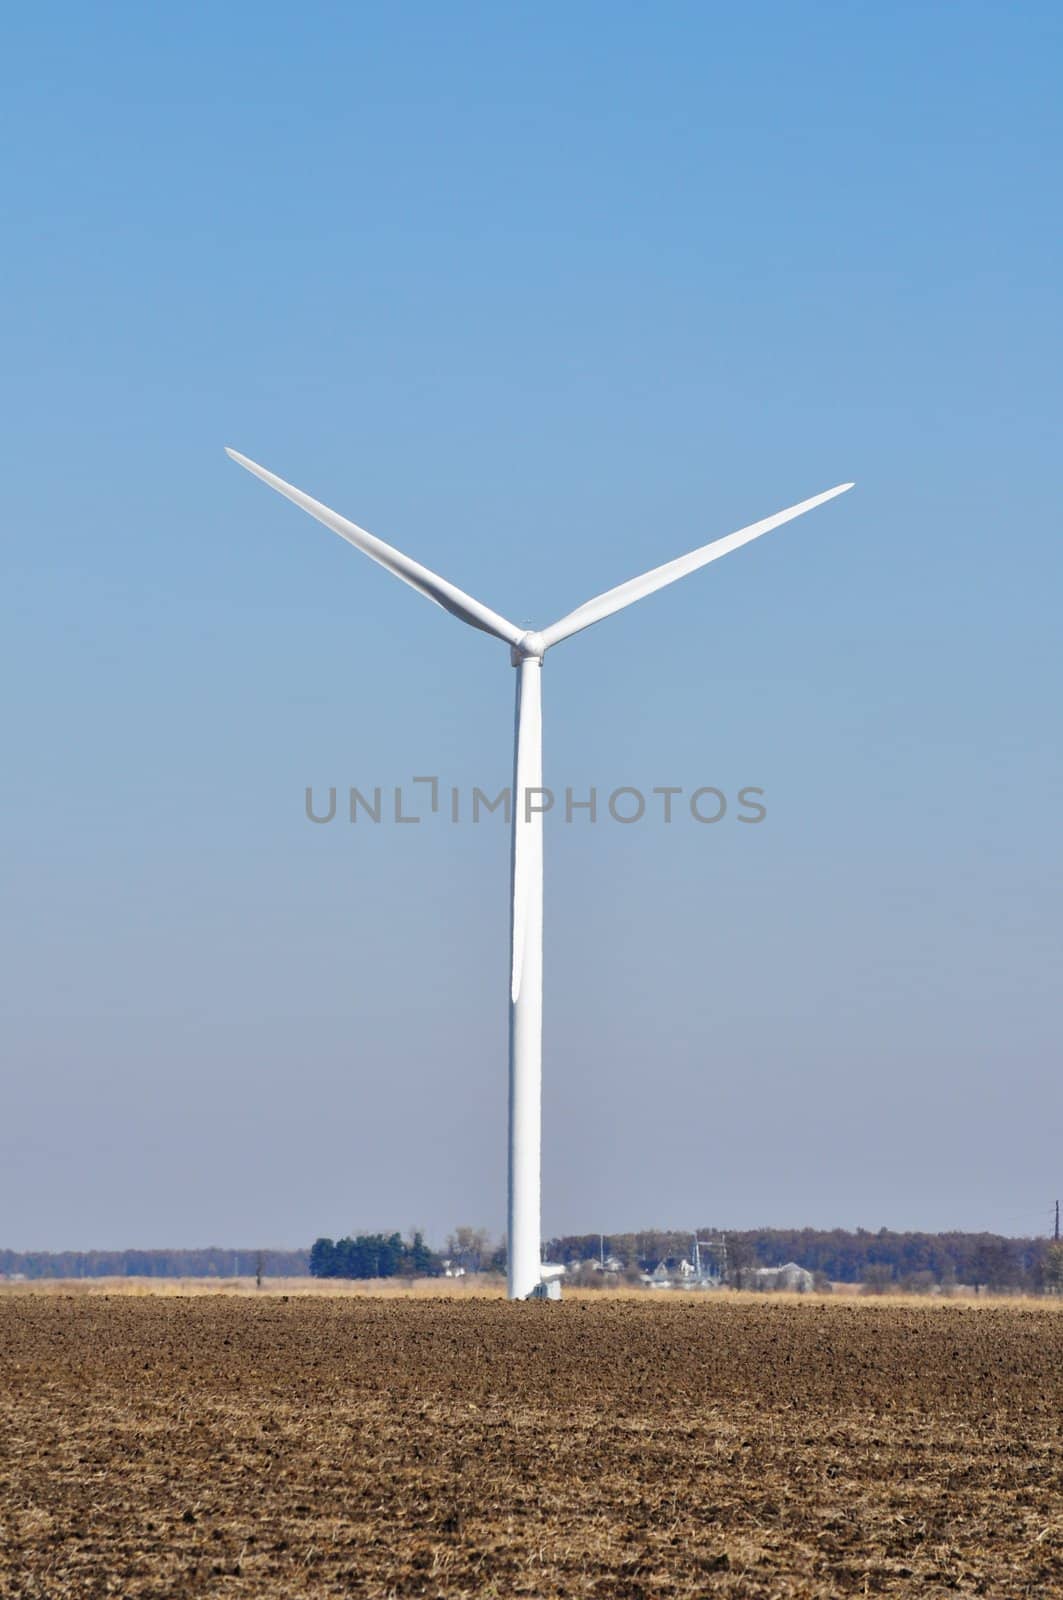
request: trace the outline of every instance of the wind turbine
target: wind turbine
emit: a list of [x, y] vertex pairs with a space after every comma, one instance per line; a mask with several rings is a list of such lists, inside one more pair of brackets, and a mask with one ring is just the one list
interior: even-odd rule
[[501, 616], [417, 562], [236, 451], [226, 449], [232, 459], [395, 575], [462, 621], [510, 645], [511, 664], [517, 669], [513, 790], [511, 798], [511, 959], [510, 982], [508, 1181], [508, 1298], [523, 1299], [543, 1294], [540, 1229], [542, 957], [543, 899], [542, 811], [532, 802], [542, 789], [541, 666], [547, 650], [584, 629], [852, 488], [850, 483], [840, 485], [651, 570], [592, 599], [541, 631], [527, 630]]

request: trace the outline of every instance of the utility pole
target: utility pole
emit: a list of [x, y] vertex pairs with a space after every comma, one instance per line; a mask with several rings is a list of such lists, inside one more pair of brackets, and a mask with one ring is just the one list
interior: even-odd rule
[[1055, 1214], [1054, 1239], [1057, 1243], [1060, 1239], [1060, 1202], [1058, 1198], [1055, 1203]]

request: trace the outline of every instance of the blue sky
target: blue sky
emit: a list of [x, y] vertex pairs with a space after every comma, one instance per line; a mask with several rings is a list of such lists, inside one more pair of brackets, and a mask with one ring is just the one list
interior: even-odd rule
[[1043, 1228], [1063, 1181], [1058, 1071], [1059, 849], [1060, 12], [1056, 6], [593, 5], [576, 7], [38, 7], [4, 20], [2, 281], [6, 727], [0, 1236], [14, 1248], [304, 1241], [348, 1229], [504, 1221], [507, 844], [502, 826], [312, 827], [302, 813], [305, 786], [390, 785], [427, 772], [458, 786], [507, 782], [513, 681], [503, 647], [461, 628], [233, 467], [221, 450], [231, 443], [519, 620], [541, 625], [631, 575], [846, 478], [855, 492], [559, 648], [544, 670], [548, 782], [765, 788], [763, 826], [551, 826], [547, 836], [544, 1224], [546, 1231], [688, 1224]]

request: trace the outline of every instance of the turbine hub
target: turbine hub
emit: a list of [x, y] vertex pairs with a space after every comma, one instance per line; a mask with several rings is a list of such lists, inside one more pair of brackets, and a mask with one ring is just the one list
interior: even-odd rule
[[527, 631], [513, 647], [511, 652], [512, 660], [515, 666], [525, 659], [536, 659], [541, 662], [545, 653], [546, 645], [541, 633], [534, 631]]

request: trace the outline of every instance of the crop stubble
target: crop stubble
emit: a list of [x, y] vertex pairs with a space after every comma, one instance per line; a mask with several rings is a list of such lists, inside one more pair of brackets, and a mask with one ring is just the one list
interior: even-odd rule
[[612, 1300], [520, 1305], [471, 1300], [69, 1298], [0, 1296], [0, 1595], [16, 1600], [106, 1596], [402, 1596], [791, 1597], [878, 1594], [1063, 1595], [1063, 1315], [1049, 1310], [729, 1302], [721, 1297], [659, 1302]]

